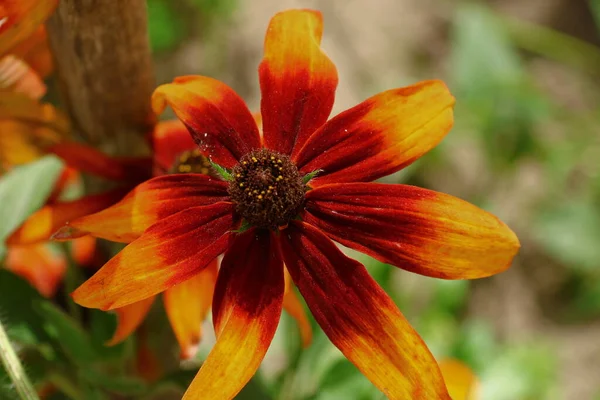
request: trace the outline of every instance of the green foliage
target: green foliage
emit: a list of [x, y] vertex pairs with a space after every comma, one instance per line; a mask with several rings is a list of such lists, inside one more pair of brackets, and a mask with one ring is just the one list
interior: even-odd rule
[[592, 14], [595, 20], [599, 33], [600, 31], [600, 0], [588, 0], [590, 7], [592, 11]]
[[43, 301], [37, 304], [38, 312], [45, 322], [44, 327], [49, 336], [60, 346], [65, 354], [73, 363], [83, 366], [89, 365], [98, 359], [98, 355], [94, 351], [88, 333], [72, 318], [51, 303]]
[[0, 260], [5, 252], [5, 246], [4, 242], [11, 232], [17, 228], [31, 213], [42, 206], [51, 192], [55, 182], [61, 172], [62, 164], [56, 157], [48, 156], [35, 162], [16, 168], [0, 178], [0, 222]]
[[459, 124], [470, 123], [473, 130], [482, 133], [479, 138], [484, 146], [486, 157], [494, 169], [502, 169], [515, 165], [516, 160], [542, 150], [534, 134], [534, 125], [548, 114], [549, 110], [546, 99], [537, 91], [528, 79], [518, 54], [500, 20], [489, 9], [478, 5], [468, 4], [459, 7], [453, 28], [452, 81], [456, 91], [458, 102], [457, 112]]
[[481, 375], [482, 383], [484, 387], [484, 399], [489, 400], [536, 399], [557, 399], [561, 398], [558, 391], [556, 374], [557, 360], [553, 354], [549, 345], [537, 342], [538, 343], [525, 343], [515, 346], [509, 346], [492, 361]]
[[149, 36], [152, 50], [157, 53], [173, 50], [182, 42], [198, 32], [207, 33], [214, 20], [223, 21], [233, 10], [237, 0], [189, 0], [185, 1], [155, 0], [147, 0]]
[[536, 237], [545, 250], [556, 259], [570, 266], [574, 269], [580, 269], [589, 271], [596, 270], [599, 265], [600, 255], [600, 248], [598, 244], [600, 240], [600, 213], [593, 203], [583, 200], [573, 200], [569, 202], [556, 204], [551, 208], [540, 213], [537, 223], [533, 226]]
[[185, 38], [186, 32], [185, 22], [181, 14], [176, 11], [172, 2], [161, 0], [148, 0], [147, 4], [149, 23], [149, 31], [150, 41], [153, 51], [158, 52], [167, 50], [172, 48]]
[[[3, 321], [7, 327], [7, 333], [14, 342], [25, 347], [36, 347], [49, 342], [51, 339], [44, 326], [44, 322], [39, 313], [39, 304], [45, 301], [34, 288], [31, 287], [27, 282], [8, 271], [0, 269], [0, 301], [0, 311]], [[52, 354], [52, 348], [45, 347], [45, 350]]]

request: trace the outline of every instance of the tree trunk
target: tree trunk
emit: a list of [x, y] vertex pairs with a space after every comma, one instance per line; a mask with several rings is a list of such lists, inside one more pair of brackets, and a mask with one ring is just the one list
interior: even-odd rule
[[54, 55], [56, 72], [62, 97], [73, 124], [73, 131], [85, 141], [110, 154], [117, 155], [139, 155], [145, 152], [147, 145], [142, 137], [153, 128], [154, 119], [150, 104], [150, 97], [155, 85], [147, 29], [146, 0], [61, 0], [55, 13], [47, 22], [50, 45]]

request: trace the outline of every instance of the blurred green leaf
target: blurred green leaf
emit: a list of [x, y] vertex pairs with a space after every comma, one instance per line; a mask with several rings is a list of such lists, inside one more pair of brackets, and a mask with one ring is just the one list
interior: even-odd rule
[[132, 395], [139, 395], [147, 391], [147, 386], [145, 382], [140, 379], [134, 377], [120, 376], [117, 374], [109, 374], [100, 372], [88, 367], [81, 369], [80, 373], [83, 379], [94, 387], [103, 389], [111, 393], [134, 396]]
[[183, 393], [187, 388], [190, 384], [197, 373], [199, 369], [181, 369], [170, 373], [164, 376], [158, 381], [152, 385], [150, 392], [152, 393], [159, 392], [168, 388], [174, 387], [178, 389]]
[[483, 322], [479, 321], [469, 321], [463, 328], [463, 330], [459, 336], [460, 340], [456, 347], [456, 358], [463, 360], [469, 365], [473, 366], [476, 371], [481, 371], [489, 364], [491, 360], [495, 359], [498, 353], [498, 347], [491, 327]]
[[589, 4], [592, 11], [592, 14], [594, 18], [599, 32], [600, 32], [600, 0], [589, 0]]
[[248, 383], [242, 390], [235, 398], [235, 400], [270, 400], [273, 398], [265, 390], [263, 386], [260, 384], [259, 379], [255, 378], [251, 379]]
[[480, 132], [479, 138], [484, 147], [487, 160], [496, 169], [503, 169], [508, 166], [516, 165], [514, 161], [524, 156], [532, 154], [541, 149], [541, 143], [533, 133], [537, 123], [547, 116], [550, 111], [547, 99], [536, 87], [528, 76], [501, 20], [487, 7], [469, 3], [458, 7], [457, 15], [453, 25], [452, 68], [452, 84], [458, 98], [457, 120], [472, 124], [470, 131]]
[[497, 358], [489, 360], [484, 372], [480, 375], [483, 392], [482, 399], [487, 400], [539, 399], [559, 399], [556, 372], [558, 362], [552, 346], [538, 342], [533, 343], [525, 343], [503, 349]]
[[116, 329], [117, 323], [116, 315], [111, 313], [95, 309], [89, 309], [89, 334], [96, 354], [100, 355], [103, 360], [116, 359], [120, 359], [129, 355], [127, 349], [131, 347], [128, 341], [112, 346], [106, 346], [105, 343], [111, 339]]
[[452, 346], [455, 342], [460, 333], [458, 322], [455, 316], [434, 306], [421, 315], [418, 320], [418, 332], [424, 339], [434, 355], [445, 354], [450, 354]]
[[173, 7], [173, 2], [162, 0], [147, 0], [148, 20], [148, 27], [151, 46], [153, 51], [159, 52], [171, 49], [181, 42], [185, 36], [186, 32], [186, 26], [185, 22]]
[[234, 10], [237, 0], [189, 0], [192, 4], [196, 6], [201, 14], [207, 15], [210, 17], [214, 17], [225, 16], [229, 14]]
[[85, 385], [84, 384], [83, 396], [82, 400], [109, 400], [110, 398], [109, 396], [104, 393], [98, 388], [93, 386]]
[[3, 367], [0, 367], [0, 399], [13, 400], [20, 400], [15, 390], [11, 381]]
[[7, 330], [7, 333], [10, 339], [23, 346], [37, 346], [44, 342], [48, 342], [51, 340], [43, 326], [43, 321], [38, 315], [37, 308], [40, 303], [45, 301], [37, 291], [26, 281], [20, 277], [4, 269], [0, 269], [0, 316]]
[[65, 394], [59, 391], [49, 394], [45, 399], [46, 400], [70, 400], [70, 397], [69, 397]]
[[368, 400], [384, 400], [386, 397], [351, 363], [345, 359], [339, 361], [329, 370], [319, 388], [318, 392], [310, 400], [330, 400], [345, 399]]
[[59, 159], [53, 156], [46, 156], [37, 161], [14, 169], [0, 178], [0, 222], [0, 259], [2, 259], [5, 251], [5, 239], [32, 213], [43, 205], [52, 190], [61, 171], [63, 165]]
[[445, 310], [449, 312], [456, 312], [465, 305], [467, 298], [469, 287], [469, 282], [466, 280], [443, 280], [439, 279], [434, 281], [434, 297], [433, 302], [437, 308]]
[[75, 320], [51, 303], [47, 302], [42, 302], [37, 305], [40, 317], [45, 321], [44, 325], [47, 332], [57, 343], [74, 363], [89, 367], [89, 364], [97, 360], [98, 356], [94, 350], [89, 337], [87, 333]]
[[572, 304], [574, 309], [570, 309], [570, 316], [579, 319], [592, 316], [595, 316], [600, 313], [600, 279], [590, 279], [588, 278], [578, 289], [574, 296], [573, 302]]
[[328, 400], [345, 399], [368, 400], [385, 399], [385, 397], [354, 365], [346, 359], [342, 359], [331, 366], [320, 385], [318, 392], [310, 399], [315, 400]]
[[339, 361], [344, 359], [342, 353], [336, 348], [331, 343], [324, 333], [319, 329], [314, 332], [313, 342], [311, 346], [302, 352], [295, 371], [290, 371], [291, 375], [291, 379], [287, 381], [281, 390], [282, 393], [293, 393], [293, 399], [299, 399], [312, 398], [319, 390], [321, 383], [326, 377], [331, 368]]
[[544, 211], [535, 221], [533, 233], [535, 237], [548, 253], [552, 255], [562, 262], [576, 268], [589, 271], [597, 269], [600, 265], [600, 224], [600, 215], [593, 203], [583, 200], [573, 200], [569, 202], [559, 202], [552, 208]]
[[460, 93], [488, 93], [489, 88], [499, 84], [510, 85], [517, 83], [522, 78], [522, 71], [519, 59], [501, 25], [494, 15], [488, 8], [481, 5], [470, 3], [466, 3], [459, 6], [453, 26], [453, 50], [451, 60], [453, 81]]

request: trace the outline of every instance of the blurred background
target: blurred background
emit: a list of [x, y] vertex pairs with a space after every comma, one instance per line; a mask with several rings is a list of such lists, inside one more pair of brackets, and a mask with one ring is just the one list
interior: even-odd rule
[[[441, 281], [405, 272], [348, 250], [351, 255], [362, 261], [399, 306], [439, 359], [456, 358], [472, 368], [479, 380], [479, 399], [490, 400], [600, 400], [600, 0], [515, 0], [461, 1], [443, 0], [309, 1], [275, 0], [148, 0], [149, 28], [158, 84], [180, 75], [204, 74], [226, 82], [245, 98], [253, 111], [260, 109], [257, 67], [261, 59], [264, 34], [270, 17], [279, 10], [298, 7], [321, 9], [325, 22], [322, 46], [339, 69], [339, 83], [333, 115], [383, 90], [408, 85], [420, 80], [438, 78], [445, 80], [456, 97], [455, 127], [441, 145], [405, 170], [386, 178], [384, 182], [412, 184], [458, 196], [496, 214], [516, 232], [523, 246], [511, 269], [495, 277], [477, 281]], [[380, 399], [384, 397], [329, 342], [313, 320], [314, 340], [311, 347], [302, 351], [295, 322], [286, 315], [259, 373], [239, 398], [293, 400]], [[146, 325], [149, 332], [164, 332], [150, 339], [156, 348], [168, 341], [171, 356], [177, 355], [163, 309], [157, 308]], [[207, 327], [198, 358], [183, 365], [193, 371], [210, 350], [212, 329]], [[91, 330], [93, 336], [110, 337], [112, 320]], [[165, 369], [177, 370], [177, 357], [160, 359]], [[188, 382], [190, 375], [173, 378]]]

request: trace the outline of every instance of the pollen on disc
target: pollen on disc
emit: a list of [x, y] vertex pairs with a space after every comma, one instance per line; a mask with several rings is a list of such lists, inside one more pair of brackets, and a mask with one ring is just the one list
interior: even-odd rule
[[286, 224], [297, 215], [304, 201], [305, 186], [297, 168], [288, 156], [266, 149], [259, 149], [246, 154], [234, 168], [232, 172], [233, 180], [230, 184], [229, 191], [232, 200], [236, 205], [236, 211], [253, 226], [273, 229]]

